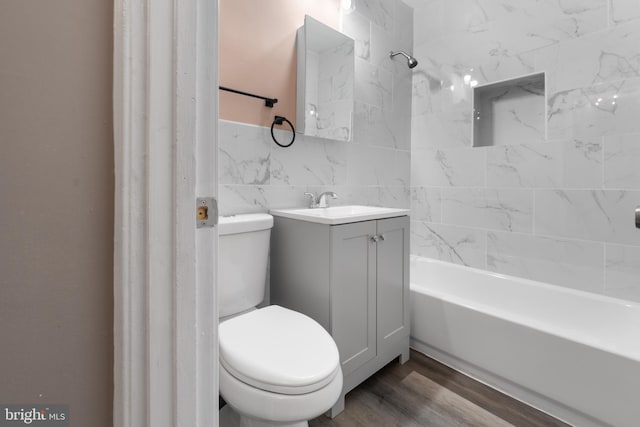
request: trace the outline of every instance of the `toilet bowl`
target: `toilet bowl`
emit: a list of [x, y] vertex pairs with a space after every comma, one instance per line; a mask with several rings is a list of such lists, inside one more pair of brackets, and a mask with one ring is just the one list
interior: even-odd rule
[[219, 328], [220, 348], [220, 390], [225, 401], [239, 414], [240, 426], [306, 426], [308, 420], [322, 414], [334, 404], [342, 389], [342, 378], [337, 347], [331, 337], [317, 322], [306, 316], [279, 306], [268, 306], [231, 319], [222, 323]]
[[336, 402], [342, 391], [343, 380], [337, 347], [331, 335], [317, 322], [306, 315], [275, 305], [259, 308], [254, 308], [262, 299], [268, 251], [269, 232], [273, 219], [267, 214], [252, 214], [220, 219], [220, 280], [221, 292], [220, 311], [225, 317], [220, 319], [219, 332], [220, 364], [219, 368], [220, 392], [227, 404], [220, 413], [220, 427], [308, 427], [308, 420], [326, 412]]

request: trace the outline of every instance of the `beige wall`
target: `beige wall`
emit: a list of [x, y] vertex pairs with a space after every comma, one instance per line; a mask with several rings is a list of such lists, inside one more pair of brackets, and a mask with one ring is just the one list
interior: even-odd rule
[[112, 426], [113, 302], [112, 291], [113, 205], [112, 78], [112, 0], [7, 0], [0, 2], [0, 382], [0, 403], [61, 403], [70, 405], [71, 426]]
[[220, 0], [220, 85], [264, 96], [279, 99], [273, 109], [264, 107], [264, 101], [222, 91], [219, 98], [221, 119], [266, 126], [271, 126], [274, 115], [283, 115], [295, 124], [296, 112], [296, 59], [295, 42], [297, 29], [303, 25], [305, 13], [338, 30], [339, 0], [271, 0], [267, 1], [245, 0]]

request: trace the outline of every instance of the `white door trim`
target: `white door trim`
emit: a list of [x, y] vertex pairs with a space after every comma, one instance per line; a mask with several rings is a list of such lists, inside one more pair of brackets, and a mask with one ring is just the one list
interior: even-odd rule
[[114, 427], [218, 426], [217, 398], [218, 392], [216, 265], [217, 230], [195, 228], [195, 196], [217, 196], [217, 99], [218, 3], [210, 0], [115, 0], [114, 23], [114, 112], [115, 180], [114, 317]]

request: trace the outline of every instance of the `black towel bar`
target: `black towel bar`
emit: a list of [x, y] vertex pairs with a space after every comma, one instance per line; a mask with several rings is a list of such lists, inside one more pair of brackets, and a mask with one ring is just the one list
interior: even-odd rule
[[219, 89], [222, 90], [234, 93], [265, 100], [265, 106], [271, 108], [273, 108], [274, 104], [278, 102], [278, 99], [265, 97], [234, 89], [228, 88], [223, 86], [219, 86]]

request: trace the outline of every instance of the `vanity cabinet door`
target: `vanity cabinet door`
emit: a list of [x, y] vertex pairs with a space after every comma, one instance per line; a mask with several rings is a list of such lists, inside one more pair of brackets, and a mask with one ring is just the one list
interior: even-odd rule
[[384, 356], [387, 350], [393, 352], [397, 347], [398, 340], [406, 339], [410, 331], [409, 318], [409, 220], [407, 216], [377, 221], [377, 233], [380, 237], [376, 246], [377, 254], [377, 329], [378, 351]]
[[339, 350], [343, 373], [345, 376], [376, 356], [376, 243], [370, 238], [376, 234], [376, 221], [362, 222], [335, 226], [331, 228], [331, 332]]

